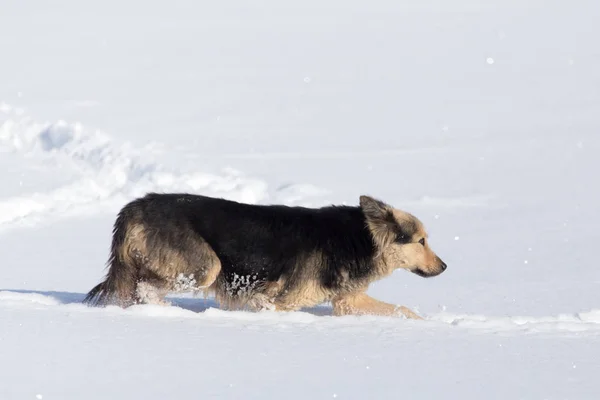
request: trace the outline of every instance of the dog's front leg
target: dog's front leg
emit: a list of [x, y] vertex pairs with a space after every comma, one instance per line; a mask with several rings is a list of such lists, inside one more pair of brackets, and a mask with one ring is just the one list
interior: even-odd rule
[[334, 315], [338, 316], [347, 315], [370, 315], [395, 316], [404, 315], [406, 318], [423, 320], [424, 319], [406, 307], [394, 305], [377, 300], [363, 293], [358, 293], [339, 296], [332, 300]]

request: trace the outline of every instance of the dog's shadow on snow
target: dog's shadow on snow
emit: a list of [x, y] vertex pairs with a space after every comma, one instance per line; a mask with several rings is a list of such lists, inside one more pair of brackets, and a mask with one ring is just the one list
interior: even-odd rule
[[[198, 313], [202, 313], [211, 308], [220, 309], [219, 304], [213, 298], [191, 297], [172, 297], [168, 296], [166, 299], [172, 306]], [[53, 291], [20, 290], [8, 289], [0, 289], [0, 293], [5, 292], [25, 294], [34, 294], [52, 298], [62, 304], [73, 304], [82, 303], [86, 295], [81, 293]], [[318, 316], [328, 316], [332, 315], [332, 307], [323, 305], [309, 308], [305, 308], [300, 311], [305, 312]]]
[[[203, 312], [211, 308], [220, 308], [218, 302], [211, 298], [206, 299], [202, 298], [191, 298], [171, 297], [167, 297], [167, 300], [174, 306], [184, 309], [199, 313]], [[318, 316], [328, 316], [332, 315], [332, 308], [327, 306], [316, 306], [318, 307], [305, 308], [300, 311], [305, 312]]]

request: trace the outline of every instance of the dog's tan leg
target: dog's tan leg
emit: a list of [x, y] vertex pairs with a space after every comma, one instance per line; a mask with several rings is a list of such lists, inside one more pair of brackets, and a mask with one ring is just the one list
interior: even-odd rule
[[424, 319], [406, 307], [394, 305], [377, 300], [363, 293], [358, 293], [356, 294], [352, 294], [339, 296], [332, 300], [334, 315], [338, 316], [347, 315], [370, 315], [393, 316], [403, 315], [407, 318], [412, 319]]

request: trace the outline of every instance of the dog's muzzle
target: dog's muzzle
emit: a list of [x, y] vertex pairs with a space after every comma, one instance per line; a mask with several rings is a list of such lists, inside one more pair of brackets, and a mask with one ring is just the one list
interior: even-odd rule
[[439, 260], [439, 263], [438, 270], [434, 271], [425, 271], [419, 268], [417, 268], [411, 271], [412, 272], [420, 276], [425, 278], [432, 277], [439, 275], [447, 269], [447, 264], [442, 261], [443, 260]]

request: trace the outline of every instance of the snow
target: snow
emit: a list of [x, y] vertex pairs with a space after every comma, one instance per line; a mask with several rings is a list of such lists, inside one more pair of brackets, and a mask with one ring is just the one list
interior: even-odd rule
[[[314, 2], [249, 4], [239, 1], [206, 5], [184, 0], [169, 3], [109, 0], [96, 4], [8, 0], [0, 13], [0, 330], [0, 399], [317, 398], [462, 398], [595, 399], [599, 393], [600, 279], [596, 251], [600, 191], [595, 183], [600, 164], [600, 54], [597, 49], [599, 4], [589, 1], [564, 4], [533, 1]], [[450, 265], [444, 274], [428, 280], [401, 271], [371, 286], [371, 296], [418, 310], [426, 321], [373, 317], [333, 317], [328, 304], [298, 312], [230, 312], [217, 309], [213, 299], [169, 296], [170, 306], [88, 308], [79, 301], [103, 277], [114, 213], [127, 201], [150, 190], [196, 192], [248, 202], [317, 206], [333, 203], [357, 204], [360, 194], [371, 194], [419, 216], [429, 229], [431, 246]]]
[[[287, 396], [291, 398], [330, 397], [335, 393], [341, 398], [355, 398], [370, 395], [380, 398], [393, 398], [410, 393], [419, 399], [454, 392], [466, 397], [581, 398], [591, 398], [597, 385], [593, 377], [597, 371], [594, 342], [600, 330], [600, 312], [541, 318], [440, 315], [425, 322], [363, 317], [330, 317], [317, 311], [277, 314], [267, 311], [256, 314], [216, 310], [210, 302], [178, 299], [174, 307], [135, 306], [125, 310], [115, 308], [91, 309], [77, 303], [83, 297], [78, 294], [52, 294], [0, 292], [0, 308], [6, 322], [0, 329], [5, 347], [3, 353], [11, 361], [3, 376], [8, 385], [3, 398], [27, 398], [38, 390], [48, 398], [105, 398], [109, 394], [121, 398], [125, 393], [140, 398], [183, 398], [192, 396], [223, 397]], [[561, 377], [561, 381], [549, 382], [551, 376]], [[5, 342], [23, 344], [9, 346]]]

